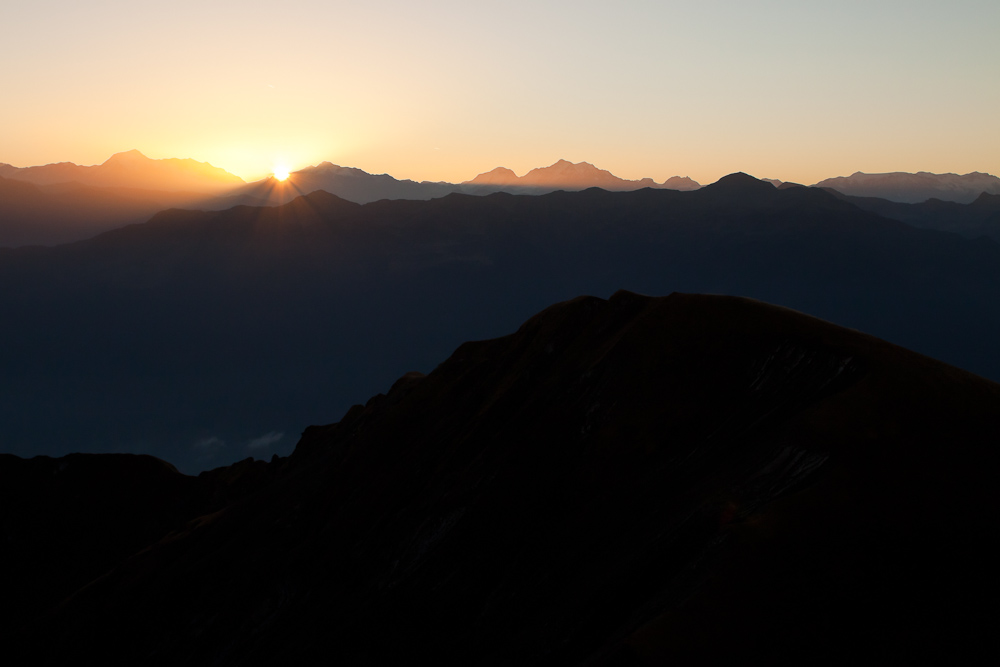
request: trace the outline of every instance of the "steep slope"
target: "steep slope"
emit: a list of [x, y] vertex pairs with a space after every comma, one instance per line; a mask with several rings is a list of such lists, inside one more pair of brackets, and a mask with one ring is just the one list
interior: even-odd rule
[[1000, 423], [1000, 386], [865, 335], [752, 300], [675, 294], [658, 300], [621, 291], [607, 301], [586, 296], [550, 307], [504, 338], [465, 344], [428, 376], [411, 374], [331, 426], [309, 428], [290, 459], [261, 465], [273, 475], [238, 502], [188, 524], [126, 560], [43, 616], [30, 618], [5, 639], [7, 654], [39, 665], [87, 662], [238, 665], [319, 663], [356, 664], [676, 664], [733, 662], [840, 664], [851, 662], [987, 660], [997, 655], [985, 610], [998, 591], [989, 530]]

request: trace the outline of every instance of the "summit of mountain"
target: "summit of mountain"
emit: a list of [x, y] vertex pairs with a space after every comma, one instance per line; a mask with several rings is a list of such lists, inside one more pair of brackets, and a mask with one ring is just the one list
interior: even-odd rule
[[623, 180], [615, 176], [606, 170], [600, 169], [588, 162], [574, 163], [561, 159], [550, 166], [532, 169], [519, 180], [520, 184], [538, 187], [551, 187], [569, 189], [585, 189], [589, 187], [601, 187], [605, 189], [617, 189]]
[[519, 178], [513, 170], [503, 167], [497, 167], [490, 171], [480, 174], [471, 180], [463, 183], [463, 185], [477, 185], [498, 186], [515, 185], [519, 182]]
[[664, 181], [661, 187], [665, 189], [684, 191], [696, 190], [702, 187], [698, 182], [687, 176], [673, 176]]
[[768, 180], [762, 179], [758, 179], [744, 172], [735, 172], [724, 176], [717, 181], [704, 187], [706, 192], [726, 190], [748, 190], [770, 192], [777, 188]]
[[724, 176], [714, 183], [702, 187], [696, 193], [698, 197], [716, 204], [731, 202], [745, 203], [763, 201], [786, 202], [790, 200], [779, 195], [780, 190], [767, 180], [761, 180], [743, 172], [738, 172]]
[[121, 152], [114, 154], [105, 161], [102, 165], [132, 165], [148, 162], [152, 160], [137, 149], [130, 150]]

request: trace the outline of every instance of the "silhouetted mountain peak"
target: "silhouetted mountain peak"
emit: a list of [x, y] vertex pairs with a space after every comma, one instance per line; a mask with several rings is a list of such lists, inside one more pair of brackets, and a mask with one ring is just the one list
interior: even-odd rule
[[601, 187], [621, 185], [624, 181], [606, 170], [600, 169], [588, 162], [572, 163], [561, 158], [555, 163], [547, 167], [533, 169], [520, 179], [520, 184], [535, 186], [562, 186], [578, 188], [596, 186]]
[[679, 176], [673, 176], [666, 180], [661, 187], [669, 189], [685, 191], [698, 189], [702, 187], [697, 181], [695, 181], [688, 176], [681, 177]]
[[338, 165], [328, 161], [325, 161], [315, 166], [304, 168], [293, 173], [292, 176], [301, 175], [310, 175], [322, 178], [335, 178], [341, 176], [379, 178], [377, 176], [358, 168]]
[[478, 175], [470, 181], [465, 184], [478, 185], [516, 185], [520, 179], [515, 172], [508, 168], [504, 167], [497, 167], [490, 171], [482, 173]]
[[705, 187], [721, 191], [744, 192], [772, 192], [776, 189], [773, 184], [763, 180], [758, 179], [743, 172], [737, 172], [723, 177], [716, 182]]
[[597, 168], [591, 163], [584, 161], [576, 164], [564, 159], [560, 159], [548, 168], [554, 170], [580, 172], [587, 172], [592, 171], [603, 172], [606, 170], [601, 170]]
[[135, 149], [114, 154], [105, 161], [102, 165], [121, 165], [151, 162], [152, 160], [136, 149]]
[[361, 205], [343, 198], [335, 194], [330, 193], [324, 190], [316, 190], [297, 198], [289, 203], [292, 204], [296, 201], [301, 200], [312, 204], [320, 206], [325, 209], [335, 206], [354, 209], [359, 208]]

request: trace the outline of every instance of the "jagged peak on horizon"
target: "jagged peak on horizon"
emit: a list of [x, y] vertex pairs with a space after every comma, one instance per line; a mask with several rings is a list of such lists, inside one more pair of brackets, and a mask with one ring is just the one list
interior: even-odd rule
[[152, 160], [137, 149], [132, 149], [130, 150], [124, 151], [112, 154], [103, 164], [126, 162], [127, 161]]
[[875, 177], [898, 176], [910, 176], [955, 177], [960, 178], [977, 176], [982, 177], [997, 177], [988, 172], [973, 171], [964, 174], [960, 174], [956, 172], [931, 172], [922, 170], [915, 172], [901, 171], [879, 172], [870, 172], [856, 171], [848, 176], [840, 176], [830, 177], [822, 180], [844, 179], [858, 177]]
[[[554, 167], [562, 166], [591, 168], [598, 169], [594, 164], [584, 161], [578, 163], [574, 163], [565, 159], [560, 159], [548, 167], [541, 167], [536, 169], [550, 169]], [[606, 170], [599, 170], [602, 171]]]

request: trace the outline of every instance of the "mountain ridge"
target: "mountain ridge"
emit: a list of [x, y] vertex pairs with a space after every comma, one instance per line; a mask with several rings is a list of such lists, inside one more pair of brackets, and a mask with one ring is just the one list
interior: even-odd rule
[[540, 192], [552, 189], [565, 189], [578, 190], [594, 186], [613, 191], [637, 189], [644, 187], [656, 187], [680, 190], [696, 189], [701, 186], [687, 177], [673, 176], [662, 184], [657, 184], [651, 177], [635, 180], [621, 179], [610, 172], [599, 168], [588, 162], [573, 163], [563, 158], [550, 166], [531, 169], [523, 176], [519, 177], [511, 170], [504, 167], [498, 167], [461, 184], [465, 186], [491, 186], [495, 187], [536, 189]]
[[296, 197], [320, 189], [362, 204], [387, 199], [429, 200], [453, 193], [481, 195], [499, 192], [514, 194], [543, 194], [558, 190], [575, 191], [597, 186], [610, 191], [628, 191], [648, 187], [678, 190], [693, 190], [702, 186], [689, 178], [675, 176], [660, 184], [649, 178], [633, 181], [622, 179], [587, 162], [575, 163], [560, 160], [550, 166], [533, 169], [520, 178], [510, 169], [501, 166], [461, 183], [402, 180], [387, 174], [371, 174], [360, 169], [326, 162], [292, 172], [286, 182], [277, 182], [270, 178], [250, 184], [210, 207], [219, 208], [246, 201], [241, 197], [277, 204], [287, 203]]
[[134, 149], [113, 155], [100, 165], [82, 166], [67, 162], [20, 168], [5, 164], [0, 166], [0, 176], [42, 185], [76, 181], [86, 185], [101, 187], [128, 187], [170, 191], [191, 191], [214, 194], [244, 183], [242, 179], [208, 163], [186, 158], [151, 159]]
[[[238, 464], [186, 479], [158, 466], [159, 488], [188, 488], [174, 515], [121, 523], [126, 541], [148, 526], [131, 555], [101, 552], [106, 573], [78, 591], [74, 580], [53, 588], [43, 613], [34, 610], [3, 630], [7, 654], [41, 664], [87, 661], [128, 664], [155, 659], [237, 665], [289, 663], [392, 664], [433, 658], [436, 664], [596, 664], [727, 663], [751, 655], [770, 664], [855, 662], [867, 659], [972, 659], [996, 653], [980, 601], [997, 590], [988, 532], [1000, 386], [870, 336], [751, 299], [675, 293], [658, 299], [620, 290], [609, 298], [579, 297], [547, 307], [503, 337], [464, 343], [427, 375], [408, 374], [331, 424], [306, 428], [292, 457]], [[74, 522], [50, 522], [50, 538], [58, 544], [70, 524], [81, 552], [104, 543], [97, 529], [105, 517], [77, 499]], [[36, 504], [7, 502], [8, 558], [24, 552], [23, 527], [40, 524]], [[65, 459], [34, 462], [0, 457], [0, 475], [30, 466], [59, 468]], [[61, 567], [57, 550], [53, 560], [31, 571], [33, 580]], [[124, 459], [78, 459], [93, 470]], [[15, 500], [34, 492], [3, 487]], [[73, 487], [100, 490], [83, 476]]]
[[[604, 297], [621, 287], [654, 295], [678, 291], [740, 294], [789, 307], [862, 330], [989, 377], [1000, 378], [994, 346], [1000, 324], [994, 304], [1000, 300], [1000, 246], [921, 229], [864, 210], [823, 190], [803, 187], [780, 190], [744, 175], [692, 192], [662, 190], [555, 192], [538, 196], [454, 194], [428, 201], [384, 200], [361, 205], [318, 191], [279, 207], [242, 207], [218, 211], [173, 210], [159, 213], [150, 224], [130, 226], [64, 247], [0, 250], [0, 305], [10, 325], [0, 329], [0, 361], [8, 380], [0, 386], [0, 447], [17, 454], [143, 444], [147, 453], [171, 452], [181, 470], [196, 471], [250, 454], [287, 453], [294, 430], [332, 407], [343, 409], [408, 369], [429, 370], [462, 340], [496, 336], [545, 305], [584, 292]], [[248, 444], [270, 434], [271, 449], [250, 451]]]
[[966, 204], [974, 201], [981, 193], [1000, 194], [1000, 178], [983, 172], [972, 172], [962, 175], [952, 173], [938, 174], [923, 171], [914, 173], [902, 172], [875, 173], [871, 174], [858, 171], [850, 176], [829, 178], [818, 182], [813, 187], [828, 187], [850, 196], [883, 198], [894, 202], [917, 204], [933, 198]]

